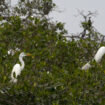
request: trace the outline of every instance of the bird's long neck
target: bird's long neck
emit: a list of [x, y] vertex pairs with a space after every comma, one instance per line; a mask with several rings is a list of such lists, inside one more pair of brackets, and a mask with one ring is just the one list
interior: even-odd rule
[[19, 59], [21, 63], [21, 69], [22, 71], [25, 65], [24, 60], [23, 62], [23, 57], [19, 56]]

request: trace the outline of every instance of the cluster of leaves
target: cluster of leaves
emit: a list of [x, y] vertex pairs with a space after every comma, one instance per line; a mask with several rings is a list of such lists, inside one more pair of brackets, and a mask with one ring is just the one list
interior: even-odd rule
[[19, 4], [16, 8], [15, 6], [15, 9], [19, 15], [21, 12], [21, 15], [26, 15], [26, 13], [28, 17], [32, 15], [37, 15], [35, 14], [39, 15], [38, 14], [44, 15], [48, 15], [50, 11], [51, 12], [53, 8], [54, 6], [55, 8], [55, 4], [51, 1], [53, 0], [19, 0]]
[[[0, 104], [3, 105], [22, 105], [20, 104], [29, 105], [76, 105], [105, 104], [104, 97], [105, 99], [105, 72], [104, 68], [105, 63], [103, 60], [101, 66], [97, 64], [92, 64], [94, 65], [91, 69], [86, 71], [82, 71], [81, 68], [87, 61], [91, 60], [94, 55], [99, 47], [105, 43], [99, 43], [97, 35], [99, 33], [94, 34], [94, 37], [87, 37], [83, 39], [81, 38], [78, 40], [73, 40], [67, 41], [63, 35], [67, 33], [62, 23], [58, 22], [55, 23], [50, 21], [47, 17], [35, 17], [27, 16], [27, 26], [23, 21], [20, 16], [11, 16], [6, 22], [1, 24], [0, 27], [0, 72]], [[18, 78], [18, 82], [14, 84], [10, 82], [10, 76], [12, 69], [13, 65], [18, 61], [18, 57], [21, 52], [28, 52], [32, 54], [35, 58], [28, 57], [24, 58], [25, 63], [25, 67], [21, 74]], [[13, 49], [15, 50], [17, 48], [21, 49], [13, 55], [8, 55], [8, 50]], [[42, 0], [44, 4], [49, 1], [53, 5], [51, 0]], [[88, 33], [90, 36], [93, 35], [90, 29], [91, 33]], [[24, 0], [21, 0], [21, 2], [25, 3]], [[97, 40], [92, 40], [97, 37]], [[27, 0], [26, 4], [30, 2]], [[27, 4], [29, 7], [31, 6]], [[2, 22], [2, 17], [1, 20]]]

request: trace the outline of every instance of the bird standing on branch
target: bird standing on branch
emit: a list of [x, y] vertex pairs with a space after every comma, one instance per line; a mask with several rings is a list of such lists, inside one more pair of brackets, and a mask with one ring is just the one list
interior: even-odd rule
[[17, 82], [17, 78], [21, 73], [22, 69], [23, 70], [25, 66], [24, 60], [23, 62], [23, 57], [27, 56], [31, 56], [31, 54], [27, 53], [27, 54], [23, 52], [19, 55], [19, 61], [21, 62], [21, 66], [20, 64], [15, 64], [12, 70], [11, 75], [11, 82], [16, 83]]
[[89, 29], [92, 25], [91, 18], [92, 17], [89, 17], [88, 24]]
[[[93, 61], [94, 59], [96, 63], [100, 63], [102, 59], [102, 58], [105, 54], [105, 46], [103, 46], [99, 48], [93, 59]], [[82, 68], [82, 70], [87, 70], [93, 66], [90, 64], [90, 60], [89, 62], [85, 64]]]

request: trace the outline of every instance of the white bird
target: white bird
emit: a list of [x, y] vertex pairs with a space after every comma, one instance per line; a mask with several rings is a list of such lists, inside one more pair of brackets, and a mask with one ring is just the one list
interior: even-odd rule
[[23, 57], [32, 55], [30, 54], [27, 53], [27, 54], [23, 52], [19, 55], [19, 61], [21, 62], [21, 66], [20, 64], [15, 64], [12, 70], [11, 75], [11, 82], [12, 82], [16, 83], [17, 81], [17, 75], [18, 77], [21, 73], [21, 72], [24, 68], [25, 64], [23, 60]]
[[[99, 63], [104, 55], [105, 53], [105, 47], [103, 46], [99, 48], [93, 59], [94, 61], [95, 59], [96, 63]], [[91, 68], [90, 62], [89, 62], [83, 66], [82, 69], [83, 70], [89, 70], [87, 69]]]
[[105, 53], [105, 47], [103, 46], [99, 48], [95, 56], [94, 55], [94, 59], [98, 64], [100, 62]]

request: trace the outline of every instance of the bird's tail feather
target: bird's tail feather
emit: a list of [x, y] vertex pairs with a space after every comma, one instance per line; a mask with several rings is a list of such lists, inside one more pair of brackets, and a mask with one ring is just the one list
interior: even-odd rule
[[11, 79], [10, 82], [16, 83], [17, 81], [17, 79], [15, 78], [13, 79]]

